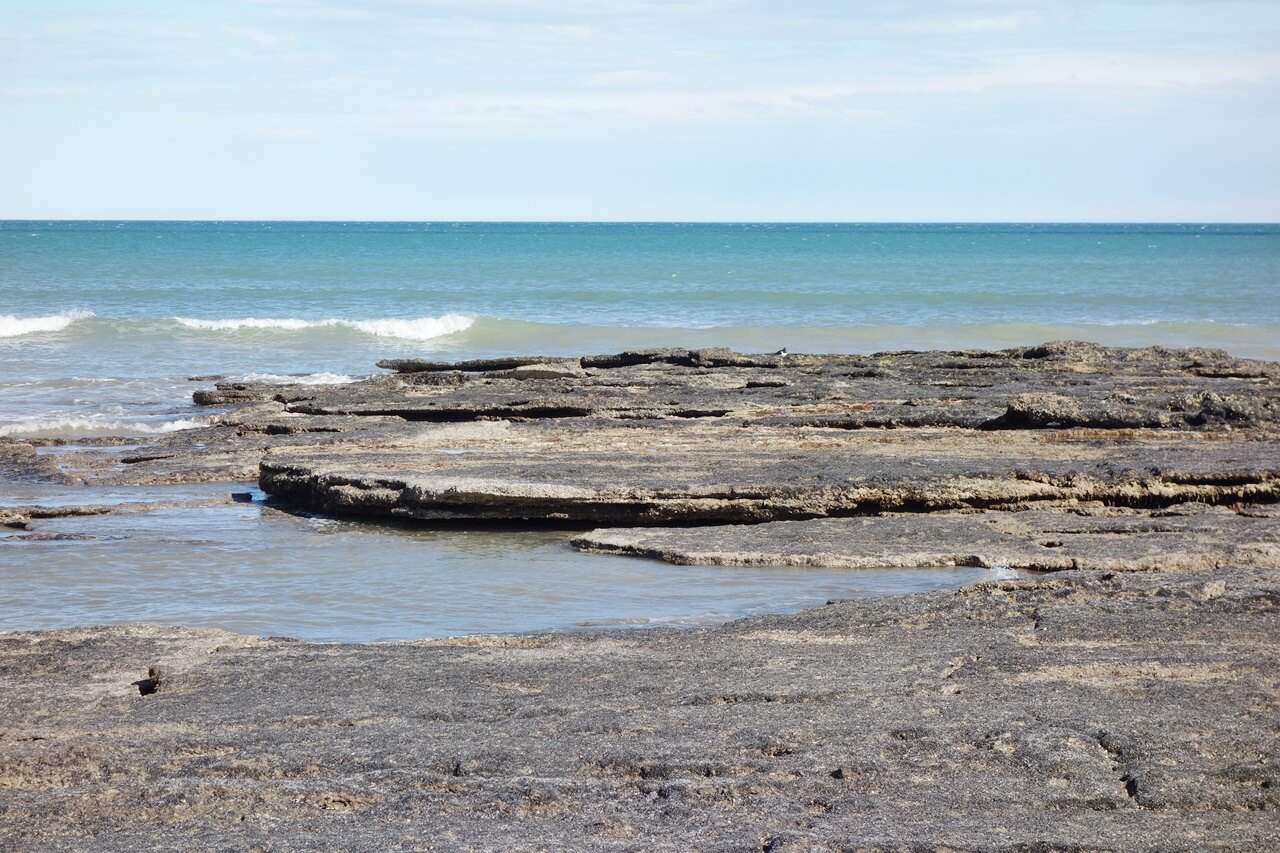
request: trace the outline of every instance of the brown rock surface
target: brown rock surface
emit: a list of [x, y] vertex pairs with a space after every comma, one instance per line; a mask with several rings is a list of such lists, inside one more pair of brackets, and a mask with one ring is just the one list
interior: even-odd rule
[[1035, 581], [983, 583], [957, 592], [840, 603], [795, 615], [750, 619], [711, 629], [477, 637], [417, 644], [335, 646], [254, 640], [208, 631], [130, 625], [0, 636], [0, 846], [13, 850], [399, 849], [1016, 850], [1265, 850], [1280, 844], [1276, 719], [1280, 709], [1280, 593], [1274, 575], [1225, 569], [1213, 574], [1063, 574]]
[[[398, 418], [373, 439], [363, 435], [310, 446], [286, 445], [263, 457], [260, 479], [264, 490], [297, 505], [321, 511], [420, 519], [582, 524], [754, 522], [907, 510], [1074, 505], [1081, 502], [1156, 507], [1191, 501], [1221, 504], [1274, 502], [1280, 475], [1280, 382], [1271, 366], [1207, 351], [1119, 350], [1067, 343], [992, 353], [903, 353], [874, 356], [740, 356], [727, 351], [663, 350], [584, 358], [573, 372], [562, 361], [546, 366], [556, 378], [513, 378], [505, 362], [467, 364], [465, 374], [432, 363], [392, 384], [274, 392], [287, 413], [341, 428], [341, 418]], [[501, 429], [445, 431], [431, 424], [501, 422]]]
[[[694, 563], [908, 565], [960, 562], [1053, 570], [1035, 579], [984, 583], [955, 592], [855, 602], [706, 629], [470, 638], [402, 645], [313, 645], [179, 628], [123, 626], [0, 635], [0, 849], [185, 849], [1258, 850], [1279, 848], [1277, 495], [1280, 485], [1280, 370], [1210, 350], [1116, 349], [1062, 342], [1002, 351], [787, 357], [676, 349], [568, 359], [500, 359], [454, 365], [412, 360], [386, 364], [398, 373], [342, 386], [219, 385], [198, 399], [227, 408], [207, 427], [129, 444], [96, 439], [39, 453], [33, 442], [0, 440], [0, 470], [11, 480], [99, 485], [215, 482], [257, 477], [279, 506], [380, 519], [604, 527], [579, 537], [580, 547]], [[40, 507], [13, 506], [0, 523], [38, 526]]]
[[1229, 565], [1280, 569], [1280, 515], [1274, 507], [1251, 507], [1239, 510], [1192, 504], [1159, 511], [1106, 508], [1004, 512], [900, 514], [715, 527], [602, 529], [576, 537], [572, 543], [581, 550], [653, 558], [684, 565], [832, 566], [854, 568], [963, 565], [1041, 571], [1077, 569], [1115, 571], [1207, 570]]
[[[199, 402], [236, 408], [213, 418], [209, 427], [149, 438], [128, 454], [73, 449], [52, 460], [22, 441], [0, 440], [0, 463], [11, 475], [104, 485], [239, 480], [261, 474], [264, 487], [311, 508], [412, 516], [528, 520], [547, 517], [581, 523], [620, 522], [640, 511], [645, 523], [811, 517], [905, 507], [937, 508], [1086, 500], [1161, 505], [1191, 500], [1219, 503], [1274, 500], [1280, 428], [1280, 376], [1274, 364], [1236, 359], [1214, 350], [1120, 349], [1064, 342], [993, 352], [888, 353], [869, 356], [750, 356], [723, 350], [656, 350], [569, 359], [494, 359], [458, 363], [389, 361], [400, 373], [337, 386], [289, 386], [224, 383], [196, 395]], [[507, 500], [512, 489], [549, 492], [547, 499]], [[423, 482], [421, 499], [385, 471]], [[449, 478], [465, 481], [477, 499], [461, 499]], [[403, 493], [388, 503], [387, 490]]]

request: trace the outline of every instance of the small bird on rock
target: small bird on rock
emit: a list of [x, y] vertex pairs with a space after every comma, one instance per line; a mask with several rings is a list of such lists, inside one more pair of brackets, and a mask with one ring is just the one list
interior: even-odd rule
[[782, 357], [786, 357], [789, 355], [788, 351], [785, 347], [772, 354]]

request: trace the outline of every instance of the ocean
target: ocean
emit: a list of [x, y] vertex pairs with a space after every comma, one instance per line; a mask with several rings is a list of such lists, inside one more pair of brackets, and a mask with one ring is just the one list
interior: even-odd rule
[[[1280, 359], [1280, 225], [1160, 224], [863, 224], [130, 222], [5, 221], [0, 230], [0, 438], [143, 435], [200, 426], [210, 414], [191, 405], [191, 393], [215, 376], [264, 381], [341, 382], [375, 373], [380, 358], [414, 356], [453, 359], [502, 354], [576, 355], [648, 346], [729, 346], [741, 351], [868, 352], [899, 349], [1000, 347], [1070, 338], [1120, 345], [1210, 346], [1251, 357]], [[720, 619], [778, 605], [865, 592], [845, 572], [735, 571], [692, 582], [688, 570], [648, 565], [646, 583], [636, 586], [634, 561], [571, 554], [563, 542], [385, 532], [319, 523], [282, 529], [247, 508], [151, 521], [141, 529], [106, 529], [92, 545], [0, 546], [0, 630], [136, 618], [328, 639], [399, 639], [456, 632]], [[181, 608], [130, 601], [130, 584], [156, 576], [216, 569], [223, 599], [195, 581]], [[335, 555], [357, 547], [385, 551], [385, 576], [325, 580], [332, 594], [318, 601], [314, 579], [339, 564]], [[287, 583], [236, 542], [276, 536], [299, 575]], [[472, 603], [436, 620], [390, 614], [369, 624], [368, 613], [399, 604], [405, 609], [442, 596]], [[0, 483], [0, 502], [70, 501], [78, 495]], [[232, 593], [256, 584], [283, 603], [251, 616]], [[475, 577], [500, 577], [517, 557], [533, 568], [481, 595]], [[567, 601], [553, 591], [570, 563], [589, 577]], [[422, 590], [407, 598], [400, 588], [412, 566]], [[331, 611], [341, 595], [380, 603]], [[903, 584], [944, 583], [915, 574]]]
[[413, 355], [459, 358], [502, 353], [584, 354], [655, 345], [731, 346], [744, 351], [865, 352], [893, 349], [999, 347], [1073, 337], [1120, 345], [1204, 345], [1254, 357], [1280, 358], [1280, 225], [1012, 225], [152, 222], [15, 222], [0, 222], [0, 435], [91, 434], [181, 428], [199, 414], [188, 407], [193, 375], [268, 378], [299, 374], [316, 383], [370, 374], [379, 358]]

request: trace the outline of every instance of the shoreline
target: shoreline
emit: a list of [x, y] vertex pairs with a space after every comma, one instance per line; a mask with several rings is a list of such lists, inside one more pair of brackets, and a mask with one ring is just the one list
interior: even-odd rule
[[130, 849], [162, 843], [169, 849], [270, 845], [276, 849], [507, 848], [637, 849], [654, 845], [706, 849], [888, 849], [941, 845], [959, 849], [1264, 849], [1277, 842], [1272, 721], [1280, 662], [1274, 644], [1280, 597], [1274, 573], [1225, 570], [1213, 573], [1067, 573], [1033, 582], [989, 582], [952, 592], [833, 604], [787, 616], [761, 616], [713, 628], [486, 636], [418, 643], [317, 645], [176, 628], [133, 626], [0, 635], [1, 704], [8, 720], [0, 740], [0, 814], [9, 828], [5, 849]]
[[[1274, 732], [1280, 671], [1280, 365], [1235, 358], [1214, 350], [1123, 349], [1062, 342], [1005, 350], [818, 356], [665, 349], [586, 357], [384, 362], [395, 373], [341, 386], [220, 385], [196, 395], [202, 405], [236, 407], [207, 428], [149, 437], [138, 451], [40, 454], [22, 441], [0, 440], [0, 466], [10, 478], [104, 485], [216, 482], [256, 475], [268, 495], [301, 511], [409, 523], [573, 524], [594, 528], [574, 541], [582, 550], [647, 556], [678, 565], [968, 565], [1042, 570], [1034, 579], [984, 581], [952, 591], [849, 601], [707, 627], [485, 635], [385, 644], [312, 644], [177, 627], [128, 625], [0, 634], [0, 823], [16, 828], [0, 847], [124, 849], [144, 845], [391, 848], [784, 849], [1260, 849], [1280, 842]], [[4, 523], [39, 534], [40, 517], [7, 507]]]

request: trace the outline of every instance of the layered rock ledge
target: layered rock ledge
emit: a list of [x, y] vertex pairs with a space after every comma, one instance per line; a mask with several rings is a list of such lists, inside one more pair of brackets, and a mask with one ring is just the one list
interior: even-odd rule
[[889, 353], [871, 356], [751, 356], [724, 350], [657, 350], [567, 359], [507, 358], [448, 363], [414, 360], [382, 362], [400, 372], [333, 387], [223, 383], [194, 397], [215, 408], [208, 427], [154, 437], [113, 453], [72, 448], [51, 457], [15, 440], [0, 441], [0, 464], [15, 476], [106, 485], [257, 479], [267, 492], [304, 509], [415, 519], [585, 525], [744, 522], [863, 515], [880, 512], [1066, 506], [1088, 503], [1156, 509], [1190, 501], [1225, 506], [1276, 501], [1280, 470], [1280, 367], [1207, 350], [1121, 349], [1065, 342], [1000, 351]]
[[261, 487], [296, 505], [322, 511], [422, 519], [584, 524], [753, 522], [912, 510], [1073, 505], [1081, 502], [1158, 507], [1189, 501], [1223, 504], [1273, 502], [1277, 496], [1280, 375], [1273, 364], [1234, 359], [1214, 350], [1120, 350], [1073, 342], [995, 352], [893, 353], [874, 356], [745, 356], [725, 350], [660, 350], [576, 359], [500, 359], [454, 364], [420, 361], [383, 362], [401, 373], [350, 385], [316, 388], [225, 385], [197, 396], [207, 403], [258, 401], [226, 421], [238, 440], [257, 434]]
[[[957, 564], [1041, 570], [1035, 579], [984, 583], [955, 592], [846, 603], [707, 629], [467, 638], [416, 644], [325, 646], [177, 628], [123, 626], [0, 636], [0, 846], [6, 849], [271, 849], [1176, 850], [1277, 848], [1280, 591], [1280, 367], [1207, 350], [1121, 349], [1065, 342], [1005, 350], [836, 356], [743, 355], [725, 350], [661, 350], [586, 357], [384, 362], [393, 373], [337, 387], [220, 384], [195, 396], [211, 408], [209, 426], [127, 445], [109, 439], [66, 448], [0, 440], [0, 469], [9, 479], [109, 485], [257, 480], [279, 508], [423, 524], [556, 525], [576, 529], [578, 548], [697, 565], [919, 566]], [[0, 522], [35, 538], [51, 514], [146, 511], [146, 507], [7, 507]]]
[[988, 582], [955, 592], [840, 603], [798, 614], [746, 620], [712, 629], [483, 637], [400, 645], [313, 645], [185, 629], [130, 626], [0, 635], [0, 842], [3, 849], [538, 850], [1266, 850], [1280, 843], [1276, 720], [1280, 693], [1280, 590], [1274, 574], [1224, 568], [1211, 573], [1065, 573], [1034, 581]]

